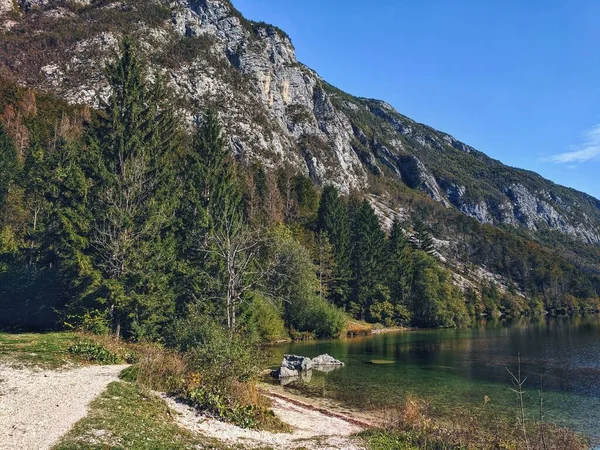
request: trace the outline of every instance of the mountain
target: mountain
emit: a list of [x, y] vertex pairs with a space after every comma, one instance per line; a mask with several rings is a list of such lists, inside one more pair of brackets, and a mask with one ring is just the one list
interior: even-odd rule
[[[138, 41], [155, 77], [162, 77], [185, 121], [191, 125], [196, 115], [212, 105], [218, 110], [232, 148], [242, 163], [258, 162], [268, 168], [286, 166], [310, 176], [316, 184], [334, 183], [345, 193], [358, 191], [366, 194], [384, 223], [389, 224], [393, 215], [407, 216], [424, 207], [426, 195], [436, 204], [428, 207], [439, 220], [433, 227], [439, 252], [463, 268], [474, 252], [464, 249], [463, 234], [482, 235], [481, 228], [465, 227], [459, 215], [475, 218], [480, 224], [492, 225], [541, 244], [551, 251], [558, 251], [589, 272], [600, 273], [600, 201], [584, 193], [555, 184], [534, 173], [509, 167], [445, 133], [418, 123], [401, 114], [384, 101], [355, 97], [330, 85], [313, 70], [298, 62], [290, 36], [275, 26], [245, 19], [228, 0], [0, 0], [0, 78], [53, 94], [70, 103], [98, 107], [109, 95], [103, 68], [115, 55], [120, 38], [131, 34]], [[482, 270], [492, 270], [482, 259]]]
[[3, 0], [0, 11], [5, 11], [3, 37], [0, 46], [0, 72], [27, 85], [54, 92], [70, 102], [97, 105], [99, 98], [108, 96], [101, 70], [124, 33], [133, 34], [140, 40], [156, 72], [165, 78], [190, 122], [198, 111], [211, 104], [221, 108], [233, 149], [241, 159], [261, 161], [269, 167], [286, 162], [308, 174], [318, 183], [332, 182], [347, 192], [353, 189], [371, 191], [382, 177], [421, 191], [445, 206], [452, 206], [483, 223], [514, 226], [533, 232], [557, 231], [585, 243], [600, 244], [600, 201], [586, 194], [554, 184], [534, 173], [508, 167], [448, 135], [404, 117], [383, 101], [354, 97], [331, 86], [314, 71], [298, 62], [289, 36], [274, 26], [248, 21], [227, 1], [221, 0], [86, 1], [20, 0], [15, 8], [10, 0]]

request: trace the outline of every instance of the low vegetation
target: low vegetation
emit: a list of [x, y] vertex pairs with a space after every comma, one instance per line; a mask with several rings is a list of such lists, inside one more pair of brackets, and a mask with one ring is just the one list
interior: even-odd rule
[[437, 417], [431, 413], [428, 402], [413, 396], [408, 396], [402, 406], [395, 410], [388, 411], [386, 423], [383, 427], [365, 431], [359, 435], [366, 440], [372, 450], [386, 450], [390, 449], [409, 450], [426, 448], [436, 450], [473, 449], [524, 449], [537, 450], [588, 449], [588, 444], [582, 438], [570, 430], [536, 422], [526, 423], [525, 434], [521, 425], [500, 417], [470, 410], [454, 410], [451, 416]]
[[19, 366], [35, 366], [47, 368], [57, 368], [63, 366], [71, 361], [71, 356], [69, 352], [69, 347], [73, 344], [77, 337], [76, 333], [24, 333], [18, 334], [0, 333], [0, 361], [4, 363]]
[[88, 415], [74, 426], [74, 428], [55, 445], [54, 450], [69, 450], [119, 448], [126, 449], [178, 449], [223, 449], [228, 448], [220, 443], [186, 431], [174, 423], [172, 413], [162, 399], [139, 385], [122, 382], [112, 382], [101, 396], [91, 403]]

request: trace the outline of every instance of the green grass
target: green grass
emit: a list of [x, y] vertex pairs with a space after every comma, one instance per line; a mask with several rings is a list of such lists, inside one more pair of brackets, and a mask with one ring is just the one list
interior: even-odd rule
[[88, 416], [78, 422], [62, 440], [52, 449], [56, 450], [117, 449], [139, 450], [144, 449], [152, 450], [157, 449], [171, 450], [178, 449], [228, 449], [224, 445], [214, 440], [193, 434], [181, 428], [176, 424], [168, 407], [162, 399], [137, 385], [123, 382], [112, 382], [102, 395], [91, 403]]
[[370, 450], [417, 450], [426, 448], [433, 450], [443, 450], [460, 449], [466, 447], [454, 446], [448, 444], [442, 443], [438, 441], [428, 442], [408, 432], [402, 432], [390, 431], [383, 429], [373, 429], [358, 434], [358, 436], [365, 440]]
[[400, 450], [417, 450], [420, 448], [412, 444], [410, 438], [403, 434], [387, 432], [386, 430], [370, 430], [359, 434], [359, 436], [365, 440], [370, 450], [387, 450], [391, 449]]
[[75, 333], [30, 333], [16, 334], [0, 333], [0, 362], [18, 366], [38, 366], [48, 368], [57, 368], [65, 365], [73, 361], [73, 357], [68, 352], [70, 345], [74, 343], [77, 338]]

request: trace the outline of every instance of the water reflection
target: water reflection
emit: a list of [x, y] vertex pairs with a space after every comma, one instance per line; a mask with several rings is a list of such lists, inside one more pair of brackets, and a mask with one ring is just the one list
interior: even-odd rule
[[[346, 363], [345, 369], [326, 374], [314, 373], [306, 384], [323, 386], [322, 391], [339, 400], [365, 408], [398, 403], [410, 392], [428, 398], [437, 410], [449, 409], [457, 404], [480, 405], [485, 395], [492, 399], [487, 407], [503, 411], [512, 411], [514, 401], [506, 368], [516, 371], [520, 353], [523, 374], [528, 377], [526, 399], [531, 405], [531, 414], [535, 413], [539, 386], [542, 379], [546, 393], [544, 401], [547, 406], [546, 416], [551, 420], [600, 437], [600, 316], [591, 317], [524, 319], [480, 324], [470, 329], [430, 330], [382, 334], [369, 337], [320, 342], [291, 344], [276, 349], [275, 361], [280, 361], [283, 353], [289, 352], [312, 357], [326, 352]], [[395, 360], [395, 364], [366, 364], [372, 360]]]

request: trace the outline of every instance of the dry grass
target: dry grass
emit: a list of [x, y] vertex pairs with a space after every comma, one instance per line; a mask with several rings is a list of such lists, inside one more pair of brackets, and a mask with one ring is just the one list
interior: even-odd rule
[[440, 418], [433, 415], [427, 402], [415, 396], [409, 395], [402, 406], [385, 412], [385, 419], [381, 428], [363, 433], [363, 437], [372, 442], [372, 448], [415, 448], [448, 449], [511, 449], [548, 450], [582, 450], [588, 448], [587, 442], [571, 430], [532, 422], [526, 424], [528, 439], [525, 443], [520, 423], [511, 423], [503, 419], [486, 415], [478, 415], [466, 410], [457, 409], [452, 416]]
[[359, 336], [366, 336], [371, 334], [373, 330], [373, 325], [367, 323], [354, 320], [348, 320], [346, 327], [346, 334], [348, 337]]
[[136, 365], [138, 383], [151, 389], [166, 392], [179, 392], [185, 385], [187, 371], [187, 367], [181, 355], [153, 344], [140, 344], [137, 349], [139, 354], [138, 361]]

